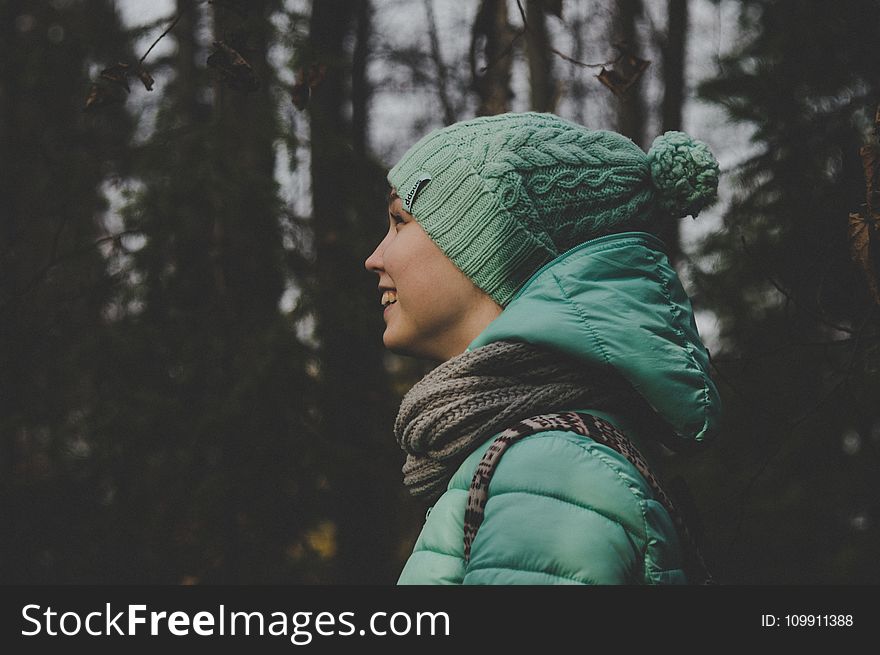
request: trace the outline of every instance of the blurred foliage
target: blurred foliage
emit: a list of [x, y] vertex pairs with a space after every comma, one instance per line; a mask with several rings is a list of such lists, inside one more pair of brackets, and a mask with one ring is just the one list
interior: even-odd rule
[[177, 583], [184, 578], [201, 582], [287, 582], [320, 578], [320, 552], [298, 548], [321, 515], [321, 446], [309, 416], [314, 382], [305, 369], [309, 351], [296, 340], [293, 319], [278, 312], [278, 302], [288, 278], [278, 218], [280, 209], [274, 173], [274, 141], [280, 129], [267, 80], [268, 17], [278, 3], [251, 3], [245, 18], [218, 5], [213, 14], [215, 43], [237, 33], [239, 49], [248, 49], [246, 84], [226, 69], [214, 70], [196, 43], [202, 17], [195, 2], [179, 2], [178, 53], [174, 78], [163, 95], [152, 137], [139, 148], [136, 166], [138, 189], [124, 213], [126, 228], [144, 236], [146, 242], [121, 265], [136, 279], [114, 303], [117, 312], [106, 347], [94, 435], [114, 448], [103, 468], [114, 488], [113, 522], [125, 529], [114, 552], [125, 552], [136, 579]]
[[[376, 442], [353, 417], [374, 413], [381, 393], [362, 385], [359, 397], [338, 397], [319, 359], [322, 351], [297, 336], [309, 306], [308, 256], [283, 248], [282, 222], [292, 217], [281, 203], [275, 175], [275, 143], [291, 141], [284, 131], [267, 57], [270, 46], [281, 39], [270, 19], [282, 9], [280, 2], [253, 2], [241, 7], [180, 0], [174, 25], [175, 51], [155, 74], [163, 90], [147, 140], [133, 140], [133, 122], [122, 103], [87, 103], [96, 76], [106, 84], [109, 62], [137, 62], [111, 3], [5, 3], [2, 124], [4, 140], [3, 285], [3, 512], [7, 529], [3, 536], [2, 578], [6, 581], [195, 583], [248, 582], [390, 581], [399, 561], [376, 549], [386, 566], [354, 570], [359, 557], [337, 541], [351, 533], [367, 534], [363, 512], [341, 506], [342, 489], [365, 458], [341, 458], [333, 439], [322, 439], [320, 411], [347, 417], [348, 441]], [[371, 376], [379, 381], [385, 376], [374, 319], [367, 335], [352, 343], [376, 354]], [[123, 208], [102, 226], [105, 180]], [[387, 411], [380, 426], [390, 466], [396, 467]], [[278, 309], [284, 289], [299, 290], [300, 300], [289, 312]], [[212, 52], [199, 45], [199, 34], [210, 24], [215, 34]], [[384, 467], [383, 487], [397, 494], [400, 480]], [[344, 267], [362, 273], [362, 248]], [[58, 46], [50, 41], [56, 22], [67, 36]], [[388, 523], [398, 517], [379, 506]], [[245, 68], [247, 84], [235, 77]]]
[[865, 181], [859, 156], [860, 146], [874, 142], [873, 120], [880, 96], [880, 67], [875, 44], [880, 24], [880, 4], [869, 0], [837, 4], [818, 2], [750, 1], [741, 3], [741, 28], [750, 38], [719, 62], [720, 74], [700, 87], [701, 96], [722, 105], [733, 119], [753, 125], [755, 153], [733, 171], [736, 187], [733, 201], [724, 218], [725, 228], [702, 243], [703, 266], [694, 274], [700, 305], [717, 313], [725, 352], [712, 358], [725, 401], [726, 433], [716, 449], [706, 456], [694, 481], [722, 581], [756, 583], [880, 583], [875, 553], [880, 535], [880, 502], [876, 482], [880, 451], [880, 314], [857, 264], [850, 257], [847, 217], [865, 201]]
[[103, 497], [88, 420], [99, 381], [95, 364], [103, 356], [101, 343], [106, 333], [102, 310], [119, 278], [106, 268], [97, 242], [104, 233], [95, 218], [108, 208], [100, 187], [106, 179], [126, 174], [132, 162], [127, 146], [134, 122], [121, 105], [107, 107], [100, 115], [88, 116], [81, 111], [88, 87], [89, 69], [94, 63], [130, 59], [129, 45], [110, 2], [58, 3], [8, 1], [0, 3], [0, 264], [0, 433], [2, 437], [0, 510], [5, 527], [1, 537], [0, 577], [6, 581], [76, 580], [96, 576], [102, 564], [97, 530], [102, 529]]

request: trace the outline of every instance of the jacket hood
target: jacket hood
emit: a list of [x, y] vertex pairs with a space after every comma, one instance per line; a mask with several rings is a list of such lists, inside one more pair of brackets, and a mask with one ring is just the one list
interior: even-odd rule
[[592, 365], [605, 365], [615, 368], [669, 425], [680, 439], [697, 443], [712, 435], [719, 425], [721, 405], [719, 393], [709, 374], [709, 357], [697, 330], [690, 300], [663, 250], [663, 241], [649, 233], [625, 232], [592, 239], [560, 255], [536, 272], [520, 289], [498, 317], [469, 345], [468, 351], [499, 340], [523, 341], [561, 351]]

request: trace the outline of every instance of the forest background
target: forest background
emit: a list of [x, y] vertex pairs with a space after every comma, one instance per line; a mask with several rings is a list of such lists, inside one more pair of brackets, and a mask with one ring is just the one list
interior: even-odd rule
[[619, 130], [644, 147], [665, 130], [682, 129], [709, 143], [723, 165], [720, 201], [696, 220], [686, 218], [662, 235], [693, 302], [724, 403], [724, 429], [714, 444], [668, 465], [688, 483], [707, 559], [720, 582], [731, 584], [880, 584], [880, 500], [877, 477], [880, 460], [880, 231], [873, 207], [880, 79], [880, 3], [872, 1], [716, 0], [216, 0], [210, 1], [0, 0], [0, 540], [0, 580], [4, 583], [246, 583], [393, 584], [418, 533], [427, 507], [405, 495], [392, 425], [401, 396], [432, 364], [385, 352], [376, 278], [362, 264], [386, 230], [387, 169], [426, 131], [461, 119], [513, 110], [553, 111], [590, 127]]

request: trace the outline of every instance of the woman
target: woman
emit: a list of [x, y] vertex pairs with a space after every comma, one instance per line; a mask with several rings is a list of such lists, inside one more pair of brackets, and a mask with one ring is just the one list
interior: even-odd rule
[[687, 582], [682, 544], [668, 512], [630, 460], [613, 448], [566, 429], [542, 430], [515, 442], [496, 464], [477, 533], [466, 555], [463, 535], [468, 491], [478, 464], [497, 435], [522, 418], [551, 412], [582, 411], [609, 422], [647, 456], [663, 441], [671, 446], [702, 441], [717, 427], [720, 405], [689, 300], [656, 235], [665, 221], [696, 213], [715, 197], [719, 166], [705, 145], [678, 131], [658, 137], [647, 155], [630, 140], [613, 132], [590, 130], [551, 114], [527, 113], [477, 118], [435, 131], [416, 143], [387, 175], [391, 186], [388, 233], [364, 264], [378, 275], [385, 322], [384, 345], [392, 351], [442, 362], [405, 395], [395, 425], [396, 438], [407, 455], [403, 480], [412, 493], [435, 502], [399, 579], [400, 584], [659, 584]]

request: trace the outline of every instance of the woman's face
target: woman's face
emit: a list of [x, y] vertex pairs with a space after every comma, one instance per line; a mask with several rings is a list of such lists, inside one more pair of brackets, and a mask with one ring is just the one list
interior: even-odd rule
[[410, 213], [404, 211], [401, 200], [392, 189], [389, 206], [389, 229], [384, 238], [365, 262], [365, 268], [378, 274], [380, 295], [376, 305], [383, 305], [386, 328], [382, 338], [385, 346], [394, 352], [441, 361], [462, 353], [470, 343], [503, 309], [480, 289], [452, 263], [432, 240]]

